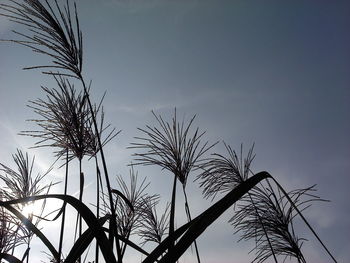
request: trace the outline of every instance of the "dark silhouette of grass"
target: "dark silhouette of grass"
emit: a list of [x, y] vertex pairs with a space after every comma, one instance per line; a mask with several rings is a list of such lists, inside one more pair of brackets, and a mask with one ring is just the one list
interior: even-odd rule
[[[0, 179], [7, 187], [0, 191], [0, 261], [15, 262], [29, 261], [30, 240], [35, 235], [50, 252], [50, 261], [72, 263], [86, 261], [90, 247], [94, 245], [95, 263], [99, 263], [99, 253], [103, 255], [105, 261], [122, 263], [127, 247], [143, 255], [143, 263], [165, 262], [176, 262], [194, 243], [198, 262], [200, 262], [199, 250], [195, 240], [221, 215], [236, 203], [237, 210], [229, 222], [241, 233], [244, 240], [255, 240], [256, 262], [263, 262], [273, 257], [275, 262], [284, 257], [293, 257], [299, 262], [307, 262], [301, 250], [303, 240], [295, 232], [293, 221], [300, 217], [320, 242], [334, 262], [337, 262], [301, 212], [313, 201], [321, 199], [312, 194], [313, 187], [288, 192], [267, 172], [252, 173], [251, 164], [254, 158], [253, 149], [249, 151], [246, 158], [240, 157], [226, 144], [228, 156], [215, 153], [210, 157], [206, 157], [216, 144], [202, 143], [204, 132], [192, 128], [195, 116], [188, 122], [178, 120], [176, 109], [170, 121], [152, 111], [158, 126], [139, 129], [142, 135], [129, 147], [137, 151], [134, 156], [137, 165], [155, 165], [172, 173], [173, 179], [171, 199], [161, 216], [157, 207], [159, 196], [146, 193], [147, 185], [143, 179], [139, 185], [136, 172], [131, 168], [129, 186], [122, 177], [117, 177], [118, 188], [112, 187], [104, 152], [107, 143], [117, 135], [117, 131], [104, 124], [104, 114], [101, 100], [96, 106], [90, 98], [91, 81], [89, 86], [83, 74], [83, 39], [76, 6], [72, 7], [68, 0], [63, 4], [56, 0], [9, 0], [9, 4], [0, 4], [1, 15], [23, 26], [25, 33], [13, 31], [20, 39], [6, 40], [29, 48], [36, 53], [49, 57], [51, 61], [47, 65], [31, 66], [24, 69], [41, 69], [43, 73], [53, 77], [55, 88], [41, 87], [46, 97], [31, 102], [30, 107], [40, 118], [32, 120], [39, 126], [38, 130], [20, 133], [38, 139], [34, 147], [49, 147], [56, 157], [64, 161], [65, 175], [63, 194], [49, 194], [50, 185], [42, 185], [41, 180], [50, 174], [32, 176], [32, 163], [20, 150], [14, 157], [18, 172], [1, 163]], [[64, 204], [53, 211], [58, 214], [48, 221], [61, 220], [58, 244], [47, 238], [39, 225], [40, 220], [46, 219], [43, 205], [41, 215], [24, 216], [20, 211], [26, 203], [49, 199], [60, 200]], [[216, 202], [196, 217], [192, 219], [186, 188], [190, 174], [195, 170], [200, 171], [199, 180], [205, 197], [218, 198]], [[83, 164], [94, 160], [96, 171], [96, 210], [95, 214], [83, 201], [84, 180]], [[75, 226], [78, 234], [72, 246], [68, 248], [63, 246], [64, 231], [68, 204], [73, 207], [77, 215]], [[182, 185], [188, 222], [175, 229], [177, 180]], [[69, 177], [75, 172], [70, 169], [71, 161], [76, 158], [79, 164], [80, 189], [79, 198], [72, 197], [67, 188]], [[157, 244], [153, 251], [146, 251], [141, 246], [147, 242]], [[130, 239], [133, 234], [141, 237], [141, 244], [137, 244]], [[24, 255], [19, 255], [17, 247], [27, 245]]]
[[[3, 173], [0, 178], [5, 185], [1, 194], [3, 200], [10, 200], [24, 198], [34, 196], [49, 191], [52, 184], [43, 184], [42, 182], [45, 176], [49, 173], [51, 169], [42, 175], [39, 174], [35, 177], [32, 175], [35, 157], [30, 161], [27, 153], [25, 154], [21, 151], [17, 149], [17, 153], [13, 155], [13, 159], [16, 165], [17, 171], [5, 165], [0, 163], [0, 169]], [[25, 257], [29, 263], [29, 256], [30, 244], [34, 234], [33, 232], [28, 230], [22, 226], [12, 217], [6, 214], [6, 213], [2, 208], [2, 218], [4, 221], [4, 245], [6, 242], [15, 246], [19, 243], [23, 242], [28, 246], [22, 260], [23, 261]], [[41, 205], [40, 211], [35, 211], [35, 213], [30, 213], [27, 218], [36, 228], [44, 217], [43, 214], [46, 203], [45, 200]], [[19, 211], [24, 209], [27, 204], [18, 204], [14, 207]], [[17, 229], [13, 232], [8, 232], [13, 228]], [[14, 246], [11, 251], [14, 252]], [[5, 239], [10, 238], [10, 241]], [[8, 244], [3, 246], [9, 246]]]
[[[177, 179], [182, 185], [183, 191], [185, 198], [185, 209], [189, 221], [191, 221], [191, 216], [186, 193], [186, 183], [191, 170], [197, 169], [202, 161], [202, 156], [216, 144], [208, 145], [208, 142], [202, 144], [201, 139], [206, 132], [199, 132], [199, 127], [192, 133], [191, 127], [194, 120], [195, 116], [185, 125], [184, 119], [180, 124], [177, 119], [176, 108], [171, 122], [166, 122], [161, 116], [157, 116], [153, 111], [152, 113], [160, 127], [154, 127], [146, 126], [146, 129], [138, 128], [144, 135], [144, 137], [135, 137], [138, 142], [132, 143], [131, 148], [143, 150], [145, 152], [139, 152], [134, 154], [137, 165], [157, 165], [164, 169], [169, 171], [174, 175], [174, 179], [170, 211], [169, 234], [170, 236], [174, 231], [175, 208], [176, 198]], [[198, 262], [200, 262], [198, 248], [196, 242], [194, 242]], [[175, 245], [171, 244], [172, 248]]]

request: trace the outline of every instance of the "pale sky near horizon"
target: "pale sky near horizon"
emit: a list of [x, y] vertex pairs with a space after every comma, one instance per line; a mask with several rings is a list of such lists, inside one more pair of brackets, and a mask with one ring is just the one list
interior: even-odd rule
[[[317, 184], [318, 194], [332, 202], [314, 204], [306, 214], [308, 218], [340, 263], [350, 260], [350, 196], [349, 192], [350, 178], [350, 86], [350, 1], [275, 1], [144, 0], [79, 0], [77, 3], [84, 40], [84, 59], [83, 73], [87, 80], [92, 80], [92, 93], [96, 101], [107, 91], [104, 103], [107, 121], [123, 132], [106, 148], [111, 174], [127, 174], [133, 151], [126, 148], [139, 133], [136, 128], [154, 123], [151, 109], [169, 119], [176, 106], [180, 117], [187, 119], [197, 113], [195, 125], [206, 131], [206, 139], [212, 142], [222, 140], [238, 150], [242, 142], [246, 150], [254, 143], [256, 155], [253, 170], [257, 172], [263, 170], [270, 171], [288, 190]], [[0, 43], [0, 162], [12, 165], [11, 156], [19, 147], [25, 150], [34, 144], [35, 140], [17, 135], [19, 131], [34, 128], [24, 120], [36, 117], [26, 106], [27, 102], [43, 96], [39, 85], [49, 86], [55, 83], [37, 71], [20, 71], [24, 67], [45, 63], [47, 58], [35, 54], [27, 49], [6, 43]], [[247, 263], [254, 257], [253, 253], [247, 255], [253, 244], [236, 242], [240, 235], [233, 235], [234, 229], [225, 222], [229, 217], [229, 211], [198, 240], [204, 263]], [[159, 191], [165, 197], [171, 190], [171, 179], [157, 168], [137, 167], [140, 176], [147, 176], [151, 182], [150, 191]], [[306, 228], [301, 227], [300, 234], [310, 240], [303, 245], [307, 263], [323, 263], [332, 262]], [[190, 179], [194, 214], [204, 210], [210, 204], [202, 199], [198, 185]], [[41, 170], [54, 160], [46, 150], [35, 149], [28, 152], [35, 154]], [[13, 38], [12, 29], [21, 30], [0, 16], [0, 39]], [[61, 180], [64, 170], [54, 170], [54, 180]], [[194, 262], [190, 252], [181, 262]], [[213, 151], [225, 153], [221, 142]], [[138, 257], [130, 253], [129, 258], [138, 261]]]

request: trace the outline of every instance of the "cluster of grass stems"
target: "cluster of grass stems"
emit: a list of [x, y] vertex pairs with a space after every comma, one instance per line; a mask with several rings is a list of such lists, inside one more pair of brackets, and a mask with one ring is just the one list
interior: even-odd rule
[[[195, 116], [188, 121], [178, 119], [176, 109], [170, 122], [152, 111], [157, 125], [138, 129], [140, 134], [130, 146], [134, 151], [134, 162], [130, 169], [129, 185], [122, 176], [117, 177], [117, 187], [112, 188], [104, 151], [105, 146], [120, 132], [104, 123], [103, 99], [94, 104], [90, 96], [90, 88], [83, 75], [83, 39], [75, 3], [43, 0], [9, 0], [7, 4], [0, 4], [1, 15], [22, 26], [24, 32], [13, 31], [19, 39], [6, 40], [26, 47], [51, 59], [47, 65], [30, 66], [24, 69], [41, 69], [43, 74], [51, 75], [54, 81], [52, 88], [42, 87], [44, 97], [30, 102], [29, 106], [38, 117], [32, 120], [38, 126], [37, 130], [20, 132], [26, 136], [31, 136], [37, 140], [34, 147], [49, 147], [60, 164], [60, 169], [65, 171], [63, 193], [53, 194], [49, 191], [53, 183], [45, 184], [52, 169], [41, 175], [33, 176], [34, 158], [30, 159], [27, 153], [17, 150], [13, 157], [16, 168], [0, 163], [0, 178], [2, 186], [0, 193], [0, 262], [30, 262], [31, 241], [35, 235], [47, 250], [50, 262], [115, 262], [122, 263], [127, 249], [131, 249], [143, 256], [143, 263], [164, 262], [175, 262], [193, 245], [197, 262], [201, 263], [200, 250], [196, 240], [212, 223], [234, 204], [235, 209], [230, 222], [236, 231], [241, 233], [241, 239], [254, 241], [255, 262], [263, 262], [271, 258], [275, 263], [288, 257], [298, 262], [307, 262], [301, 250], [304, 239], [296, 234], [294, 221], [302, 219], [335, 263], [336, 261], [302, 213], [314, 201], [323, 200], [313, 194], [314, 186], [287, 192], [267, 171], [253, 173], [250, 166], [254, 158], [253, 146], [244, 158], [242, 147], [239, 155], [226, 143], [227, 154], [210, 153], [216, 145], [203, 141], [205, 133], [193, 127]], [[159, 208], [160, 196], [148, 194], [146, 179], [140, 180], [133, 165], [156, 165], [172, 174], [171, 197], [162, 212]], [[217, 201], [196, 217], [191, 216], [190, 204], [186, 189], [190, 174], [195, 174], [205, 197]], [[92, 209], [84, 203], [85, 174], [84, 169], [86, 162], [93, 162], [95, 169], [96, 200]], [[74, 235], [67, 237], [75, 241], [71, 247], [64, 246], [63, 240], [67, 238], [64, 230], [67, 222], [68, 205], [74, 208], [76, 218]], [[58, 242], [49, 241], [40, 226], [42, 220], [60, 222], [60, 228]], [[176, 228], [176, 197], [178, 187], [182, 188], [187, 222]], [[77, 174], [79, 178], [79, 194], [78, 199], [67, 191], [72, 176]], [[41, 201], [40, 210], [27, 215], [23, 215], [24, 207]], [[45, 206], [48, 199], [60, 200], [62, 205], [52, 210]], [[74, 160], [78, 161], [78, 173], [70, 169]], [[147, 243], [153, 243], [153, 249], [147, 252], [143, 247]], [[133, 241], [132, 236], [137, 236], [139, 242]], [[88, 252], [93, 244], [93, 254]]]

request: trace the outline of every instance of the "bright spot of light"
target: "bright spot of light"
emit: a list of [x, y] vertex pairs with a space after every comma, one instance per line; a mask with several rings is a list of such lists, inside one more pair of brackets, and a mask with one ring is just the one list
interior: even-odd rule
[[30, 218], [34, 215], [36, 215], [40, 214], [42, 206], [40, 203], [41, 202], [29, 202], [31, 203], [26, 203], [21, 210], [21, 212], [26, 218]]

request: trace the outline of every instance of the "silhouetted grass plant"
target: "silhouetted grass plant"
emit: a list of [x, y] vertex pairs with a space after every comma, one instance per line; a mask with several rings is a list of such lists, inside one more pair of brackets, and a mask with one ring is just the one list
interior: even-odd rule
[[[272, 254], [296, 258], [298, 262], [306, 262], [301, 249], [304, 238], [298, 237], [295, 232], [294, 221], [298, 214], [290, 203], [282, 193], [278, 190], [274, 190], [271, 185], [263, 186], [256, 186], [251, 192], [249, 196], [244, 197], [237, 205], [237, 211], [229, 221], [235, 226], [236, 230], [242, 233], [241, 240], [255, 240], [256, 245], [254, 249], [257, 252], [254, 261], [263, 262], [269, 258]], [[312, 201], [321, 200], [317, 197], [309, 193], [314, 190], [314, 186], [304, 189], [296, 189], [287, 193], [300, 210], [306, 209]], [[267, 241], [266, 236], [270, 239]]]
[[168, 203], [165, 208], [165, 210], [159, 217], [157, 206], [159, 202], [159, 198], [146, 197], [143, 202], [145, 204], [141, 208], [141, 214], [140, 229], [137, 234], [143, 239], [142, 245], [148, 242], [152, 242], [160, 244], [167, 232], [169, 225], [169, 212], [170, 204]]
[[[24, 241], [25, 236], [21, 235], [23, 228], [16, 218], [11, 214], [4, 208], [0, 206], [0, 226], [1, 224], [0, 231], [0, 259], [8, 255], [12, 255], [15, 248], [24, 244], [25, 244], [25, 239]], [[0, 196], [3, 194], [1, 191]]]
[[[206, 142], [202, 144], [201, 139], [206, 132], [199, 132], [199, 127], [192, 132], [191, 127], [195, 118], [194, 115], [188, 123], [183, 120], [179, 123], [177, 119], [176, 108], [171, 122], [164, 121], [163, 116], [157, 116], [152, 110], [152, 113], [156, 120], [159, 127], [152, 127], [147, 125], [145, 129], [138, 128], [143, 133], [144, 137], [134, 137], [139, 141], [132, 144], [132, 148], [143, 150], [145, 152], [139, 152], [134, 154], [137, 165], [157, 165], [164, 169], [173, 173], [174, 178], [170, 211], [169, 234], [170, 236], [174, 231], [175, 208], [176, 198], [177, 179], [182, 185], [185, 198], [185, 209], [189, 222], [191, 218], [190, 210], [186, 193], [186, 183], [191, 170], [197, 169], [203, 160], [203, 155], [211, 149], [215, 144], [210, 145]], [[198, 263], [200, 261], [198, 249], [196, 241], [194, 241]]]
[[[91, 81], [88, 86], [83, 74], [83, 40], [76, 5], [72, 8], [69, 1], [27, 0], [9, 0], [7, 4], [0, 4], [1, 15], [22, 26], [26, 32], [13, 31], [19, 39], [5, 41], [19, 44], [51, 59], [47, 65], [30, 66], [24, 69], [41, 69], [43, 73], [53, 77], [53, 87], [42, 87], [44, 98], [31, 101], [29, 107], [40, 117], [32, 120], [39, 128], [33, 131], [25, 131], [20, 134], [33, 137], [38, 140], [33, 147], [49, 147], [57, 158], [64, 162], [59, 168], [65, 167], [64, 194], [49, 194], [50, 184], [41, 185], [43, 177], [48, 178], [50, 172], [36, 176], [32, 175], [33, 160], [19, 151], [14, 156], [18, 172], [1, 163], [0, 178], [4, 187], [0, 193], [0, 262], [29, 262], [30, 239], [35, 235], [49, 252], [49, 262], [75, 263], [90, 260], [89, 250], [94, 247], [94, 262], [99, 263], [101, 254], [108, 263], [122, 263], [127, 249], [132, 249], [144, 257], [142, 263], [175, 262], [194, 244], [198, 263], [200, 259], [196, 239], [227, 210], [236, 204], [236, 211], [229, 222], [242, 234], [242, 239], [255, 241], [255, 261], [262, 262], [273, 257], [276, 263], [280, 257], [293, 257], [299, 262], [307, 262], [301, 251], [302, 239], [296, 234], [293, 221], [301, 218], [320, 242], [335, 263], [336, 261], [302, 213], [312, 201], [320, 199], [312, 194], [313, 187], [286, 192], [274, 177], [265, 171], [253, 173], [250, 166], [254, 158], [253, 148], [249, 150], [247, 157], [243, 158], [242, 149], [239, 157], [230, 146], [225, 144], [229, 156], [215, 153], [208, 158], [208, 154], [216, 144], [203, 143], [205, 133], [193, 127], [194, 117], [187, 122], [178, 120], [176, 108], [170, 121], [152, 111], [157, 125], [139, 129], [140, 134], [129, 148], [134, 150], [135, 165], [155, 165], [173, 174], [170, 199], [163, 212], [159, 213], [160, 196], [148, 193], [145, 179], [138, 182], [138, 177], [131, 164], [129, 185], [122, 176], [117, 177], [117, 187], [112, 187], [104, 152], [104, 148], [119, 132], [104, 123], [103, 99], [95, 105], [90, 98]], [[190, 174], [196, 171], [197, 177], [205, 198], [218, 199], [215, 203], [192, 219], [186, 188]], [[85, 176], [82, 163], [94, 160], [95, 169], [96, 195], [95, 213], [84, 202], [83, 195]], [[44, 204], [39, 214], [22, 215], [24, 204], [41, 201], [45, 204], [48, 199], [58, 200], [63, 204], [46, 215], [57, 214], [52, 218], [44, 217]], [[176, 228], [176, 198], [177, 180], [182, 185], [188, 222]], [[55, 221], [61, 219], [58, 240], [49, 240], [39, 225], [40, 220]], [[76, 211], [77, 219], [75, 224], [78, 234], [65, 233], [67, 204]], [[79, 197], [75, 198], [68, 190], [69, 177], [79, 175]], [[79, 165], [78, 173], [71, 169], [72, 160], [77, 158]], [[142, 245], [150, 241], [156, 246], [150, 251], [146, 251]], [[64, 245], [63, 240], [66, 234], [73, 242], [72, 246]], [[17, 248], [27, 244], [25, 251], [21, 256]], [[139, 238], [139, 244], [132, 239], [133, 234]]]
[[[33, 196], [48, 192], [53, 184], [43, 184], [44, 177], [50, 172], [51, 168], [45, 173], [41, 175], [39, 174], [35, 176], [32, 175], [35, 157], [30, 161], [27, 153], [25, 154], [21, 151], [17, 149], [17, 153], [12, 156], [17, 168], [17, 171], [1, 163], [0, 164], [0, 178], [4, 184], [2, 192], [1, 191], [2, 201], [8, 200], [19, 199]], [[12, 255], [17, 244], [12, 244], [15, 240], [15, 243], [26, 243], [27, 248], [22, 258], [22, 262], [26, 258], [27, 262], [29, 262], [29, 256], [30, 244], [34, 234], [32, 231], [22, 226], [18, 220], [16, 220], [11, 216], [7, 215], [2, 207], [2, 218], [4, 225], [4, 243], [8, 242], [8, 243], [13, 245], [11, 254], [12, 252]], [[26, 217], [36, 228], [40, 222], [44, 218], [43, 214], [46, 202], [44, 201], [36, 211], [30, 211]], [[28, 206], [33, 205], [34, 201], [30, 202], [16, 204], [14, 207], [19, 211], [24, 211]]]

